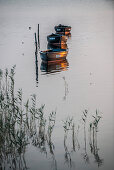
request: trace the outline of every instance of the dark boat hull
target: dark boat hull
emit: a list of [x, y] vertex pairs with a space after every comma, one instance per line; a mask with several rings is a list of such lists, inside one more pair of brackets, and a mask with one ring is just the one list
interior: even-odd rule
[[48, 43], [47, 48], [50, 49], [67, 49], [68, 48], [66, 43]]
[[55, 62], [65, 60], [68, 53], [68, 51], [66, 50], [62, 50], [62, 48], [60, 52], [60, 50], [56, 51], [55, 49], [55, 51], [51, 50], [43, 51], [40, 52], [40, 56], [43, 62]]
[[48, 43], [65, 43], [67, 41], [67, 37], [63, 35], [57, 34], [52, 34], [48, 36], [47, 35], [47, 39]]
[[57, 34], [69, 35], [71, 30], [71, 27], [69, 26], [59, 25], [54, 27]]
[[71, 33], [67, 31], [63, 31], [65, 32], [55, 32], [58, 34], [68, 36], [66, 37], [71, 37]]

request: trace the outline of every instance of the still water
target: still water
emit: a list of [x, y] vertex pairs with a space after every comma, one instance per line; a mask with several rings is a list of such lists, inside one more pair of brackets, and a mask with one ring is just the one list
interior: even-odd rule
[[[10, 69], [14, 65], [16, 64], [15, 84], [15, 91], [22, 87], [23, 91], [23, 101], [25, 101], [29, 98], [31, 94], [36, 94], [38, 106], [45, 104], [44, 111], [48, 120], [49, 113], [56, 110], [56, 120], [51, 139], [51, 145], [46, 144], [47, 153], [41, 152], [41, 148], [35, 147], [32, 143], [28, 145], [24, 156], [25, 158], [26, 166], [31, 170], [48, 170], [52, 169], [63, 170], [95, 170], [99, 169], [104, 170], [114, 170], [114, 114], [113, 116], [114, 108], [114, 42], [114, 3], [110, 0], [57, 0], [28, 0], [14, 1], [0, 0], [0, 68], [4, 70], [6, 68]], [[57, 64], [49, 65], [43, 64], [38, 53], [38, 68], [36, 71], [35, 56], [35, 51], [34, 34], [37, 30], [38, 24], [40, 25], [40, 50], [45, 50], [48, 48], [47, 39], [47, 35], [54, 33], [54, 26], [60, 24], [69, 25], [72, 27], [71, 34], [67, 42], [68, 52], [67, 59], [63, 62]], [[89, 127], [93, 114], [94, 116], [97, 109], [102, 118], [100, 120], [98, 128], [97, 137], [92, 139], [91, 143]], [[72, 117], [75, 125], [75, 130], [78, 135], [76, 138], [76, 146], [74, 145], [71, 130], [68, 131], [67, 140], [64, 135], [64, 123], [69, 117]], [[86, 122], [86, 127], [84, 121], [83, 123], [84, 110], [88, 110], [88, 116]]]

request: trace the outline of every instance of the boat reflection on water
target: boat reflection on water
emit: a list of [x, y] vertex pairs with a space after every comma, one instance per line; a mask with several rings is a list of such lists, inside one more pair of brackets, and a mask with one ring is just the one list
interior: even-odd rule
[[41, 65], [40, 70], [45, 73], [48, 74], [62, 71], [66, 71], [68, 68], [69, 66], [69, 64], [66, 58], [65, 60], [64, 60], [57, 62], [48, 62], [46, 63], [42, 62]]

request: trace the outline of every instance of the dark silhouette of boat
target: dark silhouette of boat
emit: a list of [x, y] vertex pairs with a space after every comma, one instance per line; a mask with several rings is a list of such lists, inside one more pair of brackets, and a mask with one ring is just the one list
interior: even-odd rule
[[67, 26], [59, 24], [59, 25], [54, 27], [57, 34], [69, 35], [71, 30], [71, 26]]
[[47, 36], [47, 39], [48, 43], [65, 43], [67, 41], [67, 37], [64, 35], [59, 34], [55, 34], [51, 33], [53, 34]]
[[46, 62], [48, 63], [41, 62], [40, 70], [43, 72], [48, 73], [46, 74], [53, 73], [62, 71], [66, 71], [68, 68], [69, 64], [66, 58], [65, 60], [64, 60], [57, 62], [52, 62], [54, 63]]
[[43, 62], [55, 62], [65, 60], [68, 53], [68, 50], [64, 49], [50, 49], [52, 50], [40, 51], [40, 56]]
[[68, 49], [68, 47], [66, 43], [48, 43], [47, 45], [47, 49]]

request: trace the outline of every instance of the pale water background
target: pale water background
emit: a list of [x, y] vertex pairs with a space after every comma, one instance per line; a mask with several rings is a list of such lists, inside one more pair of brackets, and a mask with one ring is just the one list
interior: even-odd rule
[[[13, 1], [15, 0], [6, 1], [0, 0], [0, 69], [10, 68], [16, 63], [16, 73], [15, 77], [16, 81], [16, 90], [21, 87], [23, 90], [23, 100], [29, 98], [31, 94], [35, 93], [37, 95], [38, 105], [45, 104], [45, 114], [48, 115], [53, 110], [57, 110], [56, 122], [52, 138], [55, 148], [54, 152], [57, 163], [57, 169], [60, 170], [68, 169], [79, 170], [113, 170], [114, 168], [114, 109], [114, 1], [106, 0], [29, 0]], [[90, 116], [94, 114], [97, 108], [101, 112], [102, 116], [101, 122], [99, 123], [98, 142], [99, 154], [104, 163], [99, 168], [90, 151], [89, 145], [87, 145], [87, 151], [91, 162], [88, 164], [84, 162], [82, 154], [84, 151], [83, 128], [80, 130], [79, 137], [81, 148], [75, 152], [71, 153], [72, 161], [72, 167], [68, 167], [64, 159], [64, 147], [63, 143], [64, 135], [62, 119], [63, 120], [69, 116], [73, 116], [77, 125], [79, 124], [84, 109], [88, 109]], [[69, 52], [67, 58], [69, 65], [67, 71], [56, 72], [52, 74], [43, 74], [40, 69], [41, 61], [38, 54], [38, 87], [36, 87], [35, 52], [34, 37], [34, 32], [37, 32], [37, 24], [40, 24], [40, 49], [44, 51], [47, 47], [47, 40], [46, 36], [54, 31], [54, 26], [59, 24], [72, 25], [71, 37], [68, 40], [67, 46], [68, 44]], [[50, 153], [46, 156], [33, 146], [28, 146], [25, 157], [27, 166], [32, 170], [46, 170], [55, 169], [52, 165], [52, 158]], [[72, 150], [72, 146], [69, 146], [69, 150]], [[89, 139], [87, 139], [87, 143], [89, 143]], [[31, 30], [28, 29], [30, 25]]]

